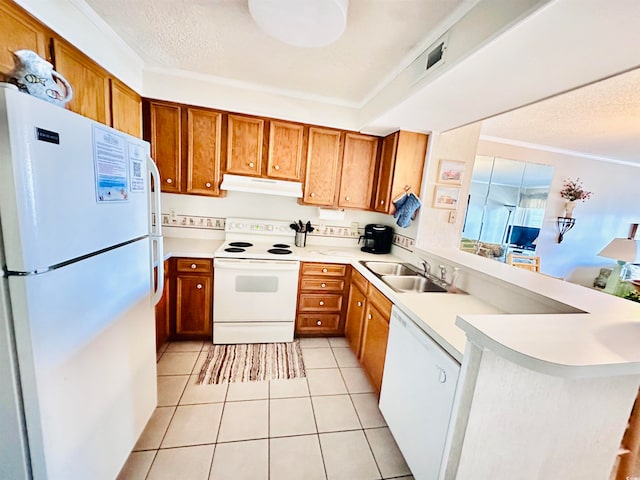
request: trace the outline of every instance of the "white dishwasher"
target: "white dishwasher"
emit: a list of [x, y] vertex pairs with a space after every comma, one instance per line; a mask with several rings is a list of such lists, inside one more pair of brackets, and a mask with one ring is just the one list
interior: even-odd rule
[[433, 480], [438, 478], [460, 369], [460, 365], [398, 308], [394, 306], [392, 312], [381, 393], [379, 406], [392, 433], [416, 480]]

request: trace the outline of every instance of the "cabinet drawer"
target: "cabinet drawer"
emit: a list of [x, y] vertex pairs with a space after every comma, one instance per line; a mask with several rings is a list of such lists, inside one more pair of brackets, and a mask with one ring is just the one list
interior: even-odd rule
[[176, 261], [176, 269], [178, 272], [201, 273], [208, 273], [212, 272], [212, 262], [210, 259], [192, 258], [178, 258]]
[[344, 288], [344, 280], [340, 279], [328, 279], [308, 277], [302, 277], [300, 285], [301, 290], [318, 290], [338, 292], [342, 292]]
[[300, 295], [299, 306], [299, 312], [322, 311], [340, 311], [342, 307], [343, 296], [339, 294], [314, 294], [304, 293]]
[[352, 285], [355, 284], [366, 296], [367, 292], [368, 282], [362, 274], [360, 274], [355, 268], [352, 270], [352, 274], [351, 279]]
[[300, 314], [297, 316], [296, 327], [296, 331], [300, 333], [339, 333], [340, 323], [340, 315], [336, 314]]
[[302, 275], [332, 276], [337, 277], [341, 277], [345, 276], [346, 272], [346, 265], [342, 264], [309, 263], [302, 263]]
[[392, 306], [392, 302], [376, 288], [372, 284], [369, 289], [368, 295], [368, 299], [369, 303], [373, 304], [379, 311], [382, 314], [386, 317], [386, 321], [388, 324], [391, 313]]

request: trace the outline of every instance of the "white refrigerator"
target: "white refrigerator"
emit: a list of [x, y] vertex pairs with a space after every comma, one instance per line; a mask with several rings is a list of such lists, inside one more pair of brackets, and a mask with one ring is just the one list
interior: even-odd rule
[[151, 211], [160, 212], [159, 192], [151, 192], [149, 172], [160, 185], [156, 167], [150, 159], [148, 143], [3, 85], [0, 90], [0, 281], [0, 479], [114, 480], [157, 404], [154, 305], [163, 292], [153, 288], [153, 261], [159, 257], [158, 268], [162, 270], [162, 239], [159, 225], [152, 225]]

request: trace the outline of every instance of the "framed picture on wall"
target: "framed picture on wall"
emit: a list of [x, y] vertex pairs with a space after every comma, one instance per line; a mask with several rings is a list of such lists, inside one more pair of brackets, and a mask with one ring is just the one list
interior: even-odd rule
[[436, 181], [436, 183], [453, 185], [462, 185], [462, 180], [464, 173], [466, 164], [464, 162], [451, 160], [440, 159], [439, 163], [438, 174]]
[[433, 206], [435, 208], [451, 209], [453, 210], [457, 208], [459, 197], [461, 190], [460, 188], [446, 186], [440, 185], [435, 185], [434, 193]]

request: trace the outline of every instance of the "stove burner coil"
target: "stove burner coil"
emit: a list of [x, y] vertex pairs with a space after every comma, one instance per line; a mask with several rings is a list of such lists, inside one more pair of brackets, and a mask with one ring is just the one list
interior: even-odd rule
[[273, 249], [268, 249], [267, 252], [271, 254], [282, 255], [290, 254], [294, 253], [290, 250], [285, 249], [281, 248], [271, 248]]
[[225, 252], [234, 253], [238, 253], [245, 252], [245, 248], [231, 247], [229, 248], [225, 248], [224, 250]]
[[290, 245], [281, 243], [277, 243], [272, 245], [274, 248], [285, 249], [289, 249], [290, 247]]
[[248, 242], [244, 242], [239, 241], [235, 242], [230, 242], [229, 245], [231, 247], [240, 247], [244, 248], [253, 246], [253, 244]]

